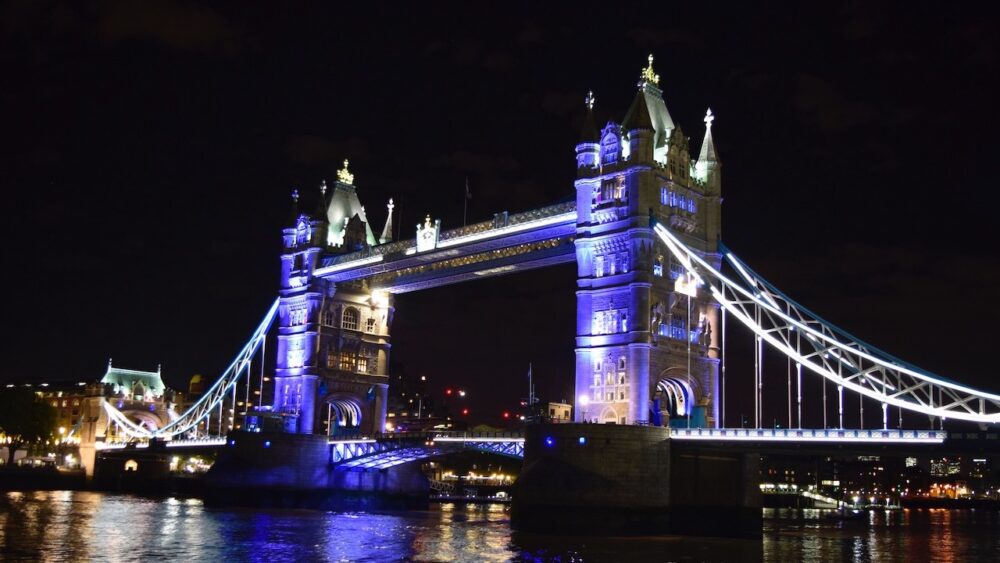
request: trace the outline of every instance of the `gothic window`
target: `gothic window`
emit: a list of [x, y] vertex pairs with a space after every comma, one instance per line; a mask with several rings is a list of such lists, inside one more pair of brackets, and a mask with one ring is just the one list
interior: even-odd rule
[[670, 265], [670, 270], [669, 275], [671, 279], [676, 279], [684, 274], [684, 267], [679, 261], [673, 260]]
[[326, 367], [332, 369], [337, 367], [337, 355], [331, 350], [327, 353], [326, 360]]
[[357, 330], [359, 325], [359, 312], [357, 309], [349, 307], [344, 310], [342, 322], [342, 329]]
[[695, 199], [692, 197], [688, 199], [688, 201], [687, 210], [691, 213], [695, 213], [696, 211], [696, 204]]
[[374, 317], [371, 317], [367, 319], [367, 332], [371, 333], [375, 332], [375, 328], [376, 320]]
[[611, 254], [609, 262], [609, 275], [615, 275], [617, 272], [617, 255]]
[[619, 358], [618, 366], [618, 370], [623, 372], [626, 368], [626, 358], [623, 356]]
[[625, 181], [624, 176], [617, 176], [613, 181], [613, 189], [614, 191], [613, 196], [615, 200], [619, 201], [623, 201], [625, 198]]
[[622, 311], [620, 317], [621, 323], [620, 327], [622, 332], [628, 332], [628, 315], [626, 311]]
[[297, 254], [293, 256], [293, 264], [292, 269], [297, 271], [302, 269], [303, 260], [303, 256], [301, 254]]
[[664, 262], [663, 256], [658, 256], [655, 260], [653, 268], [653, 272], [654, 276], [663, 277], [663, 260]]
[[671, 192], [665, 187], [661, 187], [660, 195], [660, 199], [661, 205], [669, 205], [669, 195]]
[[598, 203], [602, 203], [620, 199], [618, 196], [619, 190], [617, 181], [614, 179], [609, 179], [602, 182], [600, 195]]
[[625, 399], [624, 392], [620, 392], [619, 395], [619, 400], [624, 401]]
[[626, 381], [626, 376], [623, 374], [622, 373], [619, 377], [619, 383], [620, 385], [624, 385]]
[[604, 256], [596, 256], [594, 260], [594, 268], [595, 272], [594, 273], [595, 277], [602, 277], [604, 274]]
[[629, 266], [629, 257], [627, 252], [621, 255], [620, 264], [620, 272], [624, 273], [628, 272]]
[[354, 371], [355, 363], [357, 358], [357, 354], [352, 352], [342, 352], [340, 356], [340, 370], [345, 371]]
[[335, 316], [333, 312], [328, 310], [323, 312], [322, 317], [322, 324], [326, 326], [335, 326]]
[[685, 319], [678, 317], [672, 317], [670, 321], [670, 337], [679, 340], [684, 340], [687, 330], [685, 324]]
[[307, 311], [305, 307], [301, 307], [290, 310], [290, 325], [295, 326], [302, 325], [306, 323], [307, 315]]
[[613, 132], [609, 132], [603, 137], [601, 150], [602, 154], [602, 164], [611, 164], [617, 161], [618, 159], [619, 142], [617, 137]]
[[594, 377], [594, 384], [595, 386], [599, 386], [600, 384], [600, 376], [601, 375], [597, 374]]
[[368, 369], [368, 357], [359, 357], [357, 360], [357, 371], [361, 373], [367, 373]]
[[594, 367], [595, 374], [596, 373], [600, 373], [602, 370], [602, 363], [600, 359], [599, 359], [595, 362]]
[[606, 376], [606, 381], [604, 382], [608, 385], [610, 385], [614, 384], [614, 375], [610, 373], [609, 372]]
[[614, 396], [612, 392], [608, 392], [606, 395], [606, 401], [610, 402], [614, 400], [613, 399]]

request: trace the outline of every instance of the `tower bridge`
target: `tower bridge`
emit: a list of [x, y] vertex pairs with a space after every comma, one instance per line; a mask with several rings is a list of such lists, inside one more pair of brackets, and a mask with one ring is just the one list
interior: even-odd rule
[[[1000, 395], [970, 387], [908, 364], [840, 330], [775, 288], [721, 243], [722, 165], [712, 137], [713, 112], [706, 111], [698, 150], [670, 115], [652, 58], [642, 70], [635, 95], [622, 120], [596, 124], [593, 94], [587, 94], [580, 142], [575, 147], [576, 176], [565, 202], [516, 213], [496, 213], [491, 220], [449, 230], [429, 214], [415, 227], [414, 238], [393, 241], [393, 203], [391, 199], [378, 238], [346, 160], [331, 187], [321, 183], [312, 212], [300, 209], [298, 192], [293, 192], [293, 210], [283, 230], [279, 297], [231, 365], [191, 409], [156, 430], [135, 423], [109, 403], [104, 407], [122, 431], [135, 440], [205, 438], [204, 428], [236, 430], [238, 406], [243, 405], [242, 428], [311, 443], [310, 463], [380, 466], [442, 452], [441, 440], [422, 446], [392, 447], [392, 439], [375, 437], [384, 431], [395, 295], [574, 261], [576, 263], [575, 423], [558, 428], [558, 449], [571, 466], [580, 454], [562, 450], [577, 432], [611, 442], [616, 432], [635, 443], [659, 449], [658, 440], [677, 443], [680, 449], [738, 443], [742, 452], [772, 447], [767, 443], [941, 444], [948, 436], [939, 429], [946, 418], [992, 426], [1000, 422]], [[754, 342], [754, 433], [725, 427], [727, 318], [745, 328]], [[763, 363], [765, 345], [787, 357], [795, 365], [795, 401], [789, 398], [787, 431], [764, 435]], [[823, 429], [802, 428], [803, 378], [823, 381]], [[522, 443], [527, 458], [551, 459], [552, 454], [530, 428]], [[846, 395], [857, 397], [861, 427], [851, 436], [845, 427]], [[249, 399], [264, 396], [265, 370], [272, 376], [273, 402], [265, 406]], [[263, 345], [274, 324], [278, 349], [268, 352]], [[245, 434], [246, 440], [261, 448], [269, 439]], [[827, 387], [832, 387], [835, 407], [828, 416]], [[670, 463], [668, 455], [648, 463]]]

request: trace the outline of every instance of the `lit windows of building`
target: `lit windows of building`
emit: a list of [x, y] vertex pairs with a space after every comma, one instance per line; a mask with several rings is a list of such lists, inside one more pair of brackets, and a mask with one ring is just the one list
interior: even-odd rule
[[351, 307], [344, 309], [341, 328], [349, 330], [358, 330], [360, 315], [358, 309]]
[[674, 279], [675, 280], [684, 274], [685, 270], [684, 266], [680, 262], [676, 261], [671, 261], [670, 265], [669, 274], [670, 279]]
[[594, 260], [594, 277], [604, 277], [604, 256], [596, 256]]
[[662, 255], [656, 257], [653, 268], [653, 272], [654, 276], [661, 277], [663, 276], [663, 265], [664, 259]]
[[340, 370], [345, 371], [354, 371], [355, 365], [357, 358], [357, 354], [353, 352], [342, 352], [340, 355]]
[[368, 369], [368, 357], [358, 357], [357, 362], [357, 371], [361, 373], [367, 373]]

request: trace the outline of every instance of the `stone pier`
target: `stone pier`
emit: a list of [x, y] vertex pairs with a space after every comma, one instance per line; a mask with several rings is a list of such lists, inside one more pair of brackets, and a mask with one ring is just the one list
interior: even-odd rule
[[634, 535], [674, 534], [757, 538], [761, 536], [761, 507], [757, 455], [705, 448], [670, 440], [668, 428], [639, 426], [584, 424], [551, 424], [530, 426], [526, 430], [524, 468], [516, 483], [512, 509], [512, 524], [517, 530], [541, 533], [567, 534]]

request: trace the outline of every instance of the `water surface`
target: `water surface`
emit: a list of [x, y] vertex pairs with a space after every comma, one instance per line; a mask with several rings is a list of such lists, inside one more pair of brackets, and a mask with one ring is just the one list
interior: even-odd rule
[[575, 538], [519, 534], [510, 530], [508, 506], [443, 504], [426, 511], [387, 513], [332, 513], [308, 511], [206, 508], [199, 499], [155, 498], [87, 492], [51, 491], [0, 494], [0, 559], [62, 561], [268, 561], [672, 561], [971, 561], [1000, 559], [1000, 519], [995, 512], [951, 510], [922, 510], [867, 513], [865, 521], [834, 521], [818, 511], [767, 510], [763, 541], [668, 537], [644, 538]]

